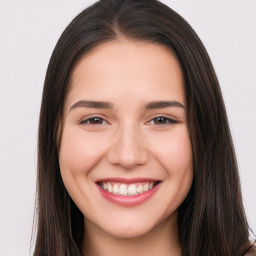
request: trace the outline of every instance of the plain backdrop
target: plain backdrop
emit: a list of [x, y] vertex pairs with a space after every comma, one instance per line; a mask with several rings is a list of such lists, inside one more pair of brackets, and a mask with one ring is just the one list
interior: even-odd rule
[[[29, 255], [29, 250], [34, 210], [36, 175], [36, 151], [37, 129], [41, 96], [46, 69], [52, 51], [60, 35], [72, 18], [94, 1], [80, 0], [0, 0], [0, 256], [21, 256]], [[256, 195], [255, 191], [256, 177], [256, 109], [255, 105], [256, 85], [256, 48], [256, 0], [251, 0], [167, 0], [163, 2], [169, 5], [186, 19], [196, 31], [208, 50], [220, 82], [225, 101], [238, 159], [243, 194], [245, 207], [249, 222], [253, 230], [256, 231]]]

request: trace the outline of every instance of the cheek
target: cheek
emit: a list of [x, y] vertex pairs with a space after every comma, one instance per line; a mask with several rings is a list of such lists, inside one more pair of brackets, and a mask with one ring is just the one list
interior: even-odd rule
[[189, 136], [187, 130], [186, 126], [182, 127], [179, 127], [171, 133], [162, 137], [158, 137], [154, 143], [155, 147], [154, 148], [155, 154], [158, 160], [163, 166], [168, 173], [169, 176], [176, 175], [181, 177], [187, 173], [191, 173], [193, 168], [193, 161], [191, 145]]
[[88, 173], [98, 161], [98, 160], [102, 155], [104, 150], [104, 146], [101, 140], [95, 140], [96, 134], [88, 136], [83, 130], [77, 130], [70, 128], [66, 128], [63, 132], [61, 145], [59, 154], [59, 158], [60, 168], [62, 172], [69, 172], [75, 175], [83, 174], [83, 175]]

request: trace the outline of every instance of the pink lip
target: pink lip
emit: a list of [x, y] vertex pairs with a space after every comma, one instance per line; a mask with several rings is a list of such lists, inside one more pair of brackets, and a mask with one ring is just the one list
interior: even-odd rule
[[[158, 183], [158, 184], [148, 191], [138, 195], [134, 196], [126, 196], [116, 195], [104, 190], [98, 184], [97, 186], [100, 192], [104, 198], [111, 202], [124, 206], [130, 207], [139, 205], [151, 198], [159, 188], [161, 183]], [[146, 180], [145, 179], [142, 181], [149, 181], [148, 179]], [[120, 182], [120, 179], [118, 179], [118, 182]], [[138, 182], [140, 181], [135, 181], [137, 182], [133, 182], [134, 183]], [[114, 181], [112, 178], [111, 181]], [[123, 180], [122, 183], [125, 183]], [[131, 182], [129, 182], [129, 183], [133, 183]]]
[[114, 177], [112, 178], [107, 178], [96, 181], [96, 183], [103, 182], [108, 182], [106, 181], [112, 182], [116, 182], [128, 184], [144, 182], [154, 182], [158, 180], [147, 178], [126, 178]]

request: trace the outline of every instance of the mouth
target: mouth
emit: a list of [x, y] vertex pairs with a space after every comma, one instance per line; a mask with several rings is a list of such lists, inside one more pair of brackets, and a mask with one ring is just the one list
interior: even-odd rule
[[115, 195], [126, 196], [136, 196], [144, 193], [147, 192], [152, 189], [161, 182], [159, 181], [150, 181], [140, 182], [136, 182], [129, 184], [120, 182], [108, 181], [104, 181], [100, 182], [97, 182], [97, 185], [102, 189], [106, 191]]
[[126, 206], [130, 207], [132, 206], [136, 206], [150, 199], [155, 193], [159, 188], [162, 182], [158, 180], [140, 179], [130, 179], [110, 178], [112, 179], [107, 179], [95, 182], [98, 188], [101, 195], [106, 199], [111, 202], [122, 206]]

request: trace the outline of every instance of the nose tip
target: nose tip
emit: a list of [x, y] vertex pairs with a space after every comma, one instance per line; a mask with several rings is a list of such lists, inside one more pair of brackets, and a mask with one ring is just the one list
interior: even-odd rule
[[143, 141], [143, 137], [138, 134], [125, 134], [123, 133], [115, 139], [108, 153], [108, 161], [112, 164], [119, 165], [126, 169], [131, 169], [138, 165], [142, 165], [146, 163], [148, 159], [148, 153], [146, 149], [145, 143]]

